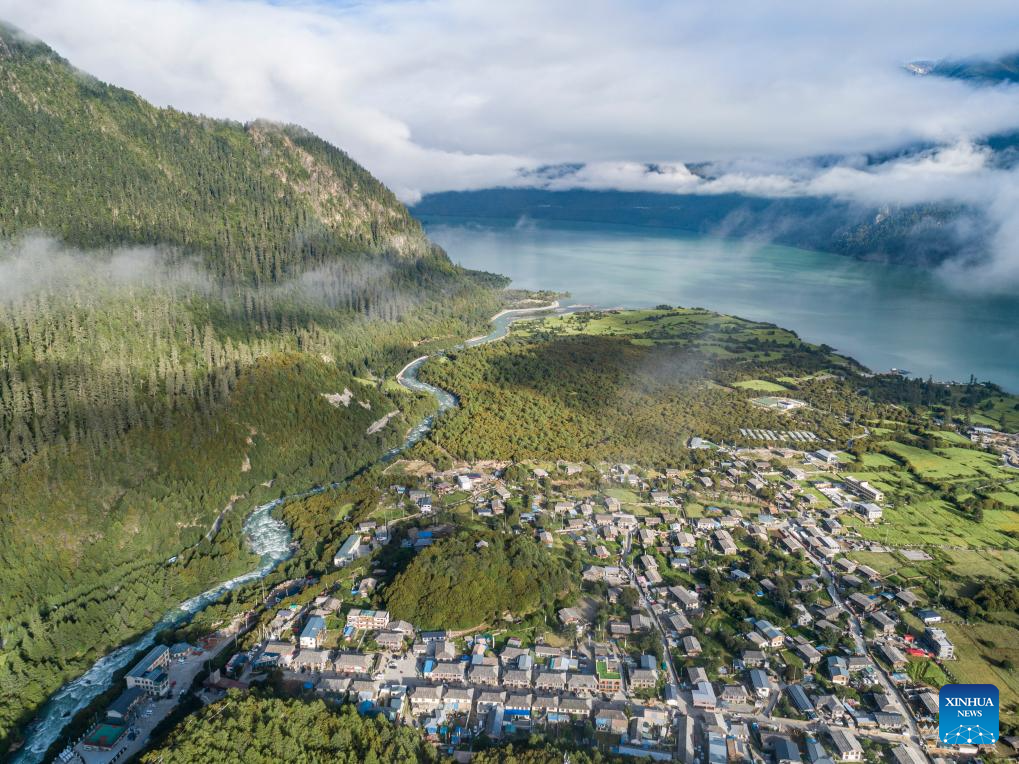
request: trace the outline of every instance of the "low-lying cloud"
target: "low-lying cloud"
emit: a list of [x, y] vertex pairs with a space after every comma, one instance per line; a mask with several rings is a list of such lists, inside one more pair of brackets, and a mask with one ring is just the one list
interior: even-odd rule
[[130, 247], [83, 251], [66, 245], [48, 235], [34, 234], [11, 241], [0, 241], [0, 303], [16, 302], [43, 293], [53, 294], [86, 289], [99, 291], [135, 287], [185, 287], [191, 290], [208, 290], [212, 282], [196, 265], [165, 249], [150, 247]]
[[11, 241], [0, 241], [0, 306], [45, 302], [53, 305], [96, 297], [102, 300], [132, 292], [146, 295], [171, 293], [179, 297], [208, 299], [239, 315], [246, 315], [248, 300], [275, 307], [356, 314], [372, 319], [397, 320], [422, 304], [426, 294], [403, 283], [395, 266], [378, 257], [344, 258], [306, 271], [285, 282], [256, 286], [227, 282], [213, 276], [200, 262], [168, 247], [128, 247], [80, 250], [45, 234], [30, 234]]

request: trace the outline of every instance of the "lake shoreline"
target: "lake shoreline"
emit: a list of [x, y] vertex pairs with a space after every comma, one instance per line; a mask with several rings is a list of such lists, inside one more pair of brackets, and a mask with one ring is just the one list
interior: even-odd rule
[[517, 288], [568, 291], [573, 302], [642, 310], [660, 304], [696, 306], [790, 329], [807, 342], [828, 345], [875, 371], [909, 369], [910, 376], [965, 383], [972, 373], [979, 381], [989, 381], [1010, 392], [1019, 391], [1019, 365], [1012, 361], [1015, 347], [1019, 347], [1019, 296], [977, 295], [950, 288], [930, 271], [775, 245], [721, 239], [663, 229], [597, 224], [530, 223], [524, 226], [492, 218], [468, 220], [422, 216], [427, 232], [460, 266], [506, 274]]

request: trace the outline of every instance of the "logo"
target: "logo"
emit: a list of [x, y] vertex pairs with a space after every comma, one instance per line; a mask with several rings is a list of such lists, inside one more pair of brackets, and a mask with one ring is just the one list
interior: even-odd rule
[[939, 694], [939, 739], [941, 743], [952, 745], [984, 745], [993, 744], [998, 740], [999, 726], [999, 691], [996, 686], [989, 684], [950, 684], [942, 687]]

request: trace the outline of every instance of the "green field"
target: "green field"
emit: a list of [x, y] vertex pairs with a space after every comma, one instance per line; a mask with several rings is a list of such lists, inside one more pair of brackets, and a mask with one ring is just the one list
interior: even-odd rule
[[704, 516], [704, 509], [703, 505], [693, 502], [686, 502], [683, 508], [684, 514], [688, 519], [696, 519]]
[[620, 501], [624, 505], [637, 505], [642, 503], [640, 496], [634, 491], [628, 488], [620, 487], [607, 488], [605, 494]]
[[735, 382], [734, 387], [764, 392], [773, 392], [778, 393], [787, 392], [788, 388], [774, 382], [758, 379]]
[[1014, 488], [1010, 491], [1001, 491], [990, 493], [989, 495], [993, 500], [998, 501], [1008, 507], [1019, 509], [1019, 493], [1013, 492], [1019, 489]]
[[923, 658], [910, 660], [906, 670], [911, 677], [922, 677], [921, 681], [926, 684], [938, 689], [946, 684], [950, 684], [952, 680], [944, 672], [936, 662]]
[[[862, 455], [861, 460], [861, 465], [868, 469], [880, 469], [885, 468], [892, 469], [896, 469], [900, 467], [899, 463], [885, 454], [869, 452]], [[869, 481], [873, 482], [873, 479], [868, 477]]]
[[949, 549], [941, 552], [950, 559], [950, 563], [947, 569], [956, 576], [967, 578], [976, 578], [985, 577], [1006, 580], [1019, 580], [1019, 551], [1005, 550], [967, 550]]
[[[977, 472], [971, 465], [971, 459], [962, 459], [948, 458], [936, 452], [897, 442], [888, 442], [884, 446], [887, 451], [900, 458], [909, 468], [922, 477], [928, 479], [951, 478], [973, 478], [977, 476]], [[949, 451], [956, 451], [961, 449], [945, 449]]]
[[999, 532], [1014, 535], [1019, 533], [1019, 512], [1009, 509], [1004, 510], [989, 510], [984, 512], [982, 524]]
[[878, 571], [881, 575], [886, 576], [895, 573], [903, 564], [901, 560], [893, 553], [889, 552], [881, 552], [857, 551], [853, 550], [848, 556], [852, 559], [861, 564], [867, 565]]
[[971, 442], [969, 438], [955, 431], [949, 430], [933, 430], [928, 433], [950, 444], [964, 445], [970, 445]]
[[944, 627], [956, 650], [957, 660], [945, 662], [946, 668], [955, 675], [957, 681], [963, 683], [988, 683], [997, 686], [1000, 692], [1000, 707], [1002, 723], [1009, 719], [1014, 723], [1019, 717], [1019, 672], [1008, 671], [996, 664], [1008, 660], [1019, 665], [1019, 630], [1005, 625], [980, 623], [967, 625], [944, 623]]
[[999, 455], [992, 453], [965, 448], [952, 447], [938, 450], [937, 452], [943, 456], [950, 459], [953, 463], [964, 466], [979, 474], [996, 479], [1008, 479], [1015, 476], [1015, 471], [1005, 468]]

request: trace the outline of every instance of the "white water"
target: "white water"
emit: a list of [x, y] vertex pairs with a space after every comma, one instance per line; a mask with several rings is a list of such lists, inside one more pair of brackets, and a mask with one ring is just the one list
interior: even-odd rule
[[[20, 764], [35, 764], [43, 761], [47, 751], [59, 738], [66, 724], [110, 686], [115, 675], [129, 666], [144, 651], [153, 645], [159, 633], [165, 629], [178, 627], [231, 590], [265, 576], [281, 562], [292, 556], [290, 531], [283, 522], [271, 516], [272, 511], [287, 499], [279, 499], [256, 507], [244, 524], [244, 532], [252, 552], [261, 558], [256, 569], [224, 582], [188, 600], [169, 612], [138, 640], [117, 649], [101, 658], [82, 676], [66, 684], [50, 697], [29, 729], [27, 742], [11, 761]], [[316, 489], [304, 496], [324, 489]]]
[[[110, 687], [116, 674], [125, 669], [153, 644], [161, 631], [180, 626], [233, 589], [266, 576], [279, 564], [292, 556], [291, 532], [286, 524], [272, 516], [272, 511], [287, 501], [312, 495], [327, 490], [321, 486], [303, 493], [275, 500], [255, 508], [244, 523], [243, 531], [250, 550], [260, 558], [258, 568], [224, 582], [188, 600], [169, 612], [136, 641], [120, 647], [96, 661], [86, 673], [64, 685], [48, 699], [33, 722], [28, 726], [26, 744], [13, 756], [12, 764], [40, 764], [51, 746], [59, 740], [67, 723]], [[409, 389], [430, 394], [439, 402], [436, 413], [426, 417], [409, 431], [402, 444], [383, 455], [382, 460], [387, 462], [425, 437], [432, 427], [437, 416], [457, 405], [456, 397], [446, 391], [423, 382], [416, 376], [428, 356], [408, 364], [397, 378], [399, 383]], [[470, 340], [458, 347], [474, 346], [504, 337], [513, 322], [541, 310], [506, 311], [493, 318], [491, 332], [483, 337]]]

